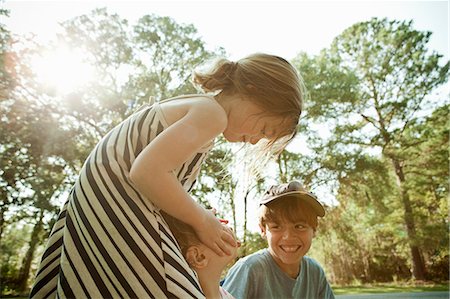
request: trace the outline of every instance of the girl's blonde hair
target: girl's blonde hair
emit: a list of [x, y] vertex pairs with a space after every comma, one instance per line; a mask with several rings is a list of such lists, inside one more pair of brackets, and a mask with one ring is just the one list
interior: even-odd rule
[[235, 160], [233, 164], [237, 167], [238, 179], [238, 188], [244, 195], [255, 178], [262, 176], [262, 171], [265, 167], [274, 157], [278, 156], [295, 136], [302, 109], [303, 102], [306, 95], [306, 90], [301, 76], [293, 66], [286, 60], [278, 56], [260, 53], [256, 53], [234, 62], [222, 58], [214, 61], [209, 68], [194, 72], [192, 80], [195, 86], [204, 92], [218, 94], [217, 98], [220, 102], [220, 94], [231, 95], [237, 94], [252, 101], [266, 111], [267, 116], [274, 116], [283, 119], [282, 125], [278, 128], [276, 137], [271, 141], [262, 138], [255, 147], [245, 144], [238, 152], [233, 155]]
[[208, 69], [204, 71], [195, 71], [193, 77], [193, 83], [205, 92], [218, 92], [229, 95], [238, 94], [253, 101], [262, 108], [266, 110], [268, 115], [284, 118], [286, 125], [286, 129], [281, 131], [278, 137], [282, 137], [289, 136], [285, 143], [285, 145], [293, 138], [297, 130], [297, 126], [302, 110], [302, 106], [304, 98], [305, 90], [302, 78], [295, 68], [286, 60], [277, 56], [260, 53], [256, 53], [235, 62], [224, 59], [219, 59]]

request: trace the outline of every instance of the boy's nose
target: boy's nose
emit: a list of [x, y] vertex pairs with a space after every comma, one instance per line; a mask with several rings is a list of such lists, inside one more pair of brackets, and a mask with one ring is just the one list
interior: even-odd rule
[[283, 232], [282, 238], [284, 239], [288, 239], [289, 238], [293, 235], [293, 231], [292, 230], [288, 228], [289, 229], [285, 229]]

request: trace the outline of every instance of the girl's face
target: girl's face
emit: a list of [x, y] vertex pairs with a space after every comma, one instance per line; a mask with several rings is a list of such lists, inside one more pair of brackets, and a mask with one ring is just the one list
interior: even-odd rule
[[[197, 244], [195, 245], [191, 245], [191, 247], [196, 247], [200, 250], [202, 257], [206, 259], [206, 263], [196, 264], [191, 262], [190, 265], [195, 269], [201, 269], [208, 270], [211, 274], [216, 273], [221, 273], [231, 262], [235, 260], [238, 255], [238, 249], [240, 246], [240, 242], [238, 242], [238, 246], [236, 247], [226, 242], [225, 245], [231, 254], [227, 255], [220, 256], [218, 255], [208, 247], [202, 243]], [[233, 234], [236, 240], [236, 237], [233, 232]]]
[[206, 257], [209, 258], [209, 262], [208, 266], [223, 270], [229, 264], [236, 259], [236, 258], [238, 254], [238, 248], [226, 243], [226, 246], [231, 253], [230, 255], [226, 255], [220, 256], [218, 255], [204, 244], [199, 245], [204, 247], [203, 248], [203, 252]]
[[228, 117], [228, 124], [223, 134], [226, 140], [230, 142], [243, 142], [255, 144], [261, 139], [264, 138], [273, 141], [280, 135], [281, 130], [283, 130], [286, 125], [283, 118], [267, 115], [264, 109], [260, 108], [259, 106], [248, 100], [243, 100], [237, 106], [230, 110]]

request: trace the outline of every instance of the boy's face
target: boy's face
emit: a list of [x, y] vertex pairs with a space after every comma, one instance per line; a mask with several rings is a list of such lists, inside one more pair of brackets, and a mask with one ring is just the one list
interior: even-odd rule
[[298, 221], [294, 223], [289, 221], [283, 221], [270, 221], [266, 223], [265, 227], [261, 227], [262, 235], [267, 239], [270, 253], [276, 262], [284, 272], [289, 272], [291, 269], [299, 267], [300, 262], [303, 256], [307, 253], [311, 246], [312, 240], [314, 236], [314, 229], [304, 221]]

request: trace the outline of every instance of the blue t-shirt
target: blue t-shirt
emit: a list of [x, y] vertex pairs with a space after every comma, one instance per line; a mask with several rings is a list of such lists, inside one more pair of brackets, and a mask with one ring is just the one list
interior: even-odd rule
[[223, 288], [233, 295], [237, 299], [249, 299], [253, 298], [257, 299], [270, 298], [276, 299], [291, 298], [331, 299], [335, 298], [333, 292], [319, 263], [313, 259], [305, 256], [302, 258], [300, 272], [296, 279], [289, 277], [286, 273], [281, 270], [272, 257], [267, 249], [263, 249], [239, 260], [228, 272], [223, 284]]

